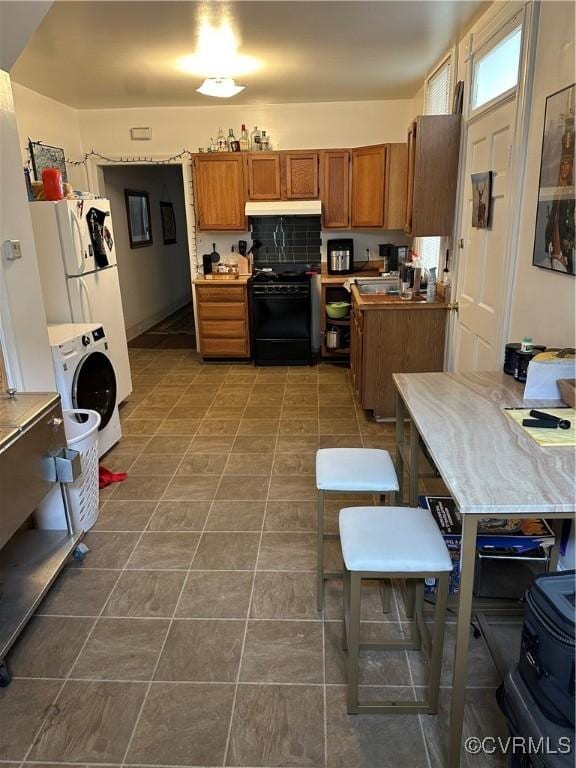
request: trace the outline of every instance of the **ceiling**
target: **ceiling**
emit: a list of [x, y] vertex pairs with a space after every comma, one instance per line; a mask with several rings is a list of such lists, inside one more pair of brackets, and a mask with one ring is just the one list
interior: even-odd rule
[[[240, 52], [261, 59], [261, 69], [236, 79], [249, 87], [225, 104], [253, 104], [394, 99], [413, 98], [434, 63], [489, 4], [480, 0], [364, 1], [350, 2], [257, 2], [245, 1], [226, 4], [241, 36]], [[177, 1], [55, 1], [11, 71], [12, 80], [76, 108], [110, 108], [156, 106], [214, 106], [222, 101], [195, 92], [203, 77], [179, 71], [176, 60], [195, 52], [200, 3]], [[220, 10], [223, 4], [212, 2], [201, 7]]]

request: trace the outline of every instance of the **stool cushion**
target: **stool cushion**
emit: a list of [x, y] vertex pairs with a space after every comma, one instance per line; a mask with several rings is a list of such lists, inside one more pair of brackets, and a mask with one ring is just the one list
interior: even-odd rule
[[388, 451], [377, 449], [351, 448], [318, 449], [316, 457], [316, 482], [318, 490], [335, 491], [368, 492], [379, 492], [384, 493], [398, 490], [398, 482], [394, 465]]
[[428, 510], [405, 507], [354, 507], [342, 509], [339, 514], [340, 537], [343, 556], [346, 567], [349, 571], [369, 571], [383, 573], [438, 573], [452, 571], [452, 563], [446, 544], [434, 519]]

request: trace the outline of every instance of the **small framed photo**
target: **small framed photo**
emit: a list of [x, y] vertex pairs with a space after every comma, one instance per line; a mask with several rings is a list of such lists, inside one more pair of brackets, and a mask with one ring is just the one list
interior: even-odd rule
[[230, 145], [231, 147], [231, 151], [236, 152], [240, 152], [240, 142], [237, 140], [233, 140]]
[[487, 228], [490, 223], [492, 180], [492, 172], [488, 171], [471, 175], [472, 189], [472, 227], [479, 228]]
[[125, 189], [125, 195], [130, 245], [131, 248], [147, 247], [153, 243], [151, 223], [150, 205], [148, 192], [144, 191], [131, 190]]
[[174, 244], [177, 242], [175, 217], [173, 203], [171, 202], [160, 201], [160, 208], [163, 237], [163, 242], [165, 245], [170, 244]]
[[41, 142], [33, 141], [29, 140], [28, 149], [30, 156], [34, 177], [36, 181], [42, 181], [42, 171], [46, 168], [58, 168], [61, 173], [63, 182], [68, 182], [64, 149], [48, 145]]

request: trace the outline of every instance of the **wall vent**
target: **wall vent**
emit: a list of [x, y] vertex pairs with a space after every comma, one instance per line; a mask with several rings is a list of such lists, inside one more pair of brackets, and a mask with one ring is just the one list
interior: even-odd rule
[[151, 140], [152, 136], [152, 129], [149, 127], [135, 127], [130, 129], [131, 140], [135, 141], [146, 140]]

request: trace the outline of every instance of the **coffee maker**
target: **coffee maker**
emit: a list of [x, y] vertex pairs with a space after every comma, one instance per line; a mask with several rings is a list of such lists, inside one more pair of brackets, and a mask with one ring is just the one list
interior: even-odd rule
[[327, 241], [327, 259], [328, 273], [336, 275], [344, 275], [353, 273], [354, 269], [353, 248], [354, 242], [352, 238], [343, 239], [343, 237], [338, 239], [331, 239]]

